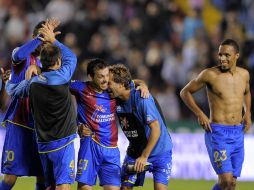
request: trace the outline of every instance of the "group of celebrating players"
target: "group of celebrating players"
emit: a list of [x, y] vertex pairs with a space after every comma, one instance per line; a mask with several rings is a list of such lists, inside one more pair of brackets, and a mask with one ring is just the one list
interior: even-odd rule
[[[71, 81], [77, 62], [76, 55], [67, 47], [55, 39], [60, 32], [54, 32], [59, 23], [55, 18], [40, 22], [35, 28], [32, 40], [13, 50], [12, 61], [11, 78], [7, 73], [2, 73], [3, 78], [6, 82], [5, 89], [12, 99], [3, 122], [6, 127], [6, 135], [3, 149], [1, 170], [5, 175], [0, 184], [0, 190], [11, 190], [19, 176], [37, 176], [36, 190], [52, 189], [69, 190], [72, 184], [77, 181], [79, 190], [90, 190], [96, 183], [97, 176], [104, 190], [128, 190], [134, 187], [143, 185], [146, 171], [153, 172], [154, 190], [167, 190], [172, 166], [172, 141], [160, 108], [157, 102], [149, 92], [145, 83], [141, 80], [132, 80], [131, 75], [128, 68], [121, 64], [109, 65], [102, 59], [96, 58], [89, 61], [87, 67], [88, 81]], [[219, 54], [220, 66], [204, 70], [199, 76], [188, 84], [181, 92], [181, 96], [184, 101], [197, 116], [200, 124], [206, 131], [206, 144], [211, 162], [219, 178], [218, 183], [212, 188], [216, 190], [231, 190], [235, 189], [236, 178], [240, 176], [244, 153], [243, 142], [243, 132], [249, 128], [251, 123], [250, 105], [249, 76], [247, 71], [236, 66], [236, 62], [239, 56], [239, 48], [234, 40], [226, 40], [220, 45]], [[194, 101], [192, 94], [207, 85], [211, 115], [210, 121]], [[117, 146], [118, 136], [118, 123], [128, 139], [129, 143], [123, 165], [120, 165], [120, 153]], [[78, 132], [80, 136], [80, 144], [77, 163], [75, 157], [74, 141]], [[245, 107], [245, 114], [242, 118], [243, 103]]]

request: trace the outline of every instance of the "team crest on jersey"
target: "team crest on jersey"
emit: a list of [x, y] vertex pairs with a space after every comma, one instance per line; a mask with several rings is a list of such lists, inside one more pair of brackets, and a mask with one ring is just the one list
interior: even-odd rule
[[125, 129], [125, 130], [129, 128], [129, 123], [127, 119], [125, 118], [127, 117], [119, 117], [121, 127], [123, 128], [121, 129]]
[[117, 112], [121, 112], [122, 109], [121, 106], [117, 106], [116, 109]]
[[92, 120], [94, 121], [99, 113], [105, 113], [106, 112], [106, 108], [103, 107], [103, 105], [98, 105], [96, 104], [94, 105], [95, 107], [96, 108], [91, 117]]
[[151, 115], [147, 115], [147, 120], [146, 118], [147, 122], [151, 122], [152, 120], [152, 116]]
[[43, 82], [47, 82], [47, 78], [43, 75], [41, 74], [39, 75], [38, 76], [38, 80]]

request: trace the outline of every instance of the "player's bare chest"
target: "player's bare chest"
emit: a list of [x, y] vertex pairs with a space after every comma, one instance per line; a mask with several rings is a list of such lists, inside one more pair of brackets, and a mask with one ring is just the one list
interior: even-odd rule
[[209, 82], [208, 89], [218, 96], [223, 97], [238, 96], [243, 94], [245, 90], [246, 86], [245, 80], [239, 75], [234, 75], [236, 76], [230, 75], [219, 75], [214, 78]]

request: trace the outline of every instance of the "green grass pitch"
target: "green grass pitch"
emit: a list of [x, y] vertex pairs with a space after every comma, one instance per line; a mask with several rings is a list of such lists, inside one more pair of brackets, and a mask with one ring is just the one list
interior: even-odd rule
[[[198, 181], [191, 180], [187, 180], [171, 179], [170, 182], [168, 190], [210, 190], [215, 182], [213, 181], [198, 180]], [[34, 190], [34, 188], [35, 178], [29, 177], [21, 177], [23, 178], [18, 178], [18, 179], [17, 183], [13, 189], [14, 190]], [[238, 182], [236, 190], [253, 190], [254, 188], [254, 181], [252, 182]], [[147, 190], [153, 190], [153, 183], [152, 179], [147, 179], [146, 178], [144, 187], [138, 187], [133, 189], [140, 190], [142, 189]], [[77, 185], [76, 182], [73, 186], [72, 184], [72, 190], [76, 190], [77, 189]], [[93, 190], [97, 190], [102, 189], [102, 188], [98, 186], [94, 186]]]

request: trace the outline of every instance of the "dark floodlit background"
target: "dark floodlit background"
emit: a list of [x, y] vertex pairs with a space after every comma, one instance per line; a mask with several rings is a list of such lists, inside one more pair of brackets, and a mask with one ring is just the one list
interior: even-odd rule
[[[152, 94], [158, 99], [165, 117], [175, 145], [174, 150], [174, 161], [172, 176], [178, 178], [217, 179], [210, 166], [203, 139], [203, 131], [197, 123], [195, 116], [191, 113], [179, 98], [179, 92], [184, 85], [202, 70], [217, 65], [217, 52], [220, 42], [226, 38], [232, 38], [239, 43], [241, 50], [241, 55], [238, 65], [249, 70], [251, 77], [251, 90], [254, 98], [253, 78], [254, 68], [254, 1], [250, 0], [124, 0], [43, 0], [0, 0], [0, 66], [6, 69], [10, 69], [11, 61], [11, 53], [13, 49], [30, 39], [33, 27], [40, 21], [52, 17], [58, 18], [62, 21], [59, 30], [63, 33], [57, 37], [75, 52], [78, 58], [78, 66], [72, 79], [86, 80], [86, 69], [87, 59], [98, 57], [106, 60], [111, 64], [122, 63], [129, 67], [133, 77], [145, 80], [149, 87]], [[246, 136], [246, 161], [244, 166], [250, 168], [248, 161], [254, 154], [251, 149], [254, 145], [253, 126]], [[197, 102], [208, 115], [209, 113], [205, 90], [195, 94]], [[0, 99], [0, 118], [2, 118], [7, 108], [10, 99], [6, 94], [2, 94]], [[242, 179], [249, 180], [254, 180], [254, 171], [245, 170]], [[125, 140], [120, 139], [119, 146], [125, 145]], [[1, 129], [0, 133], [3, 134], [5, 130]]]

